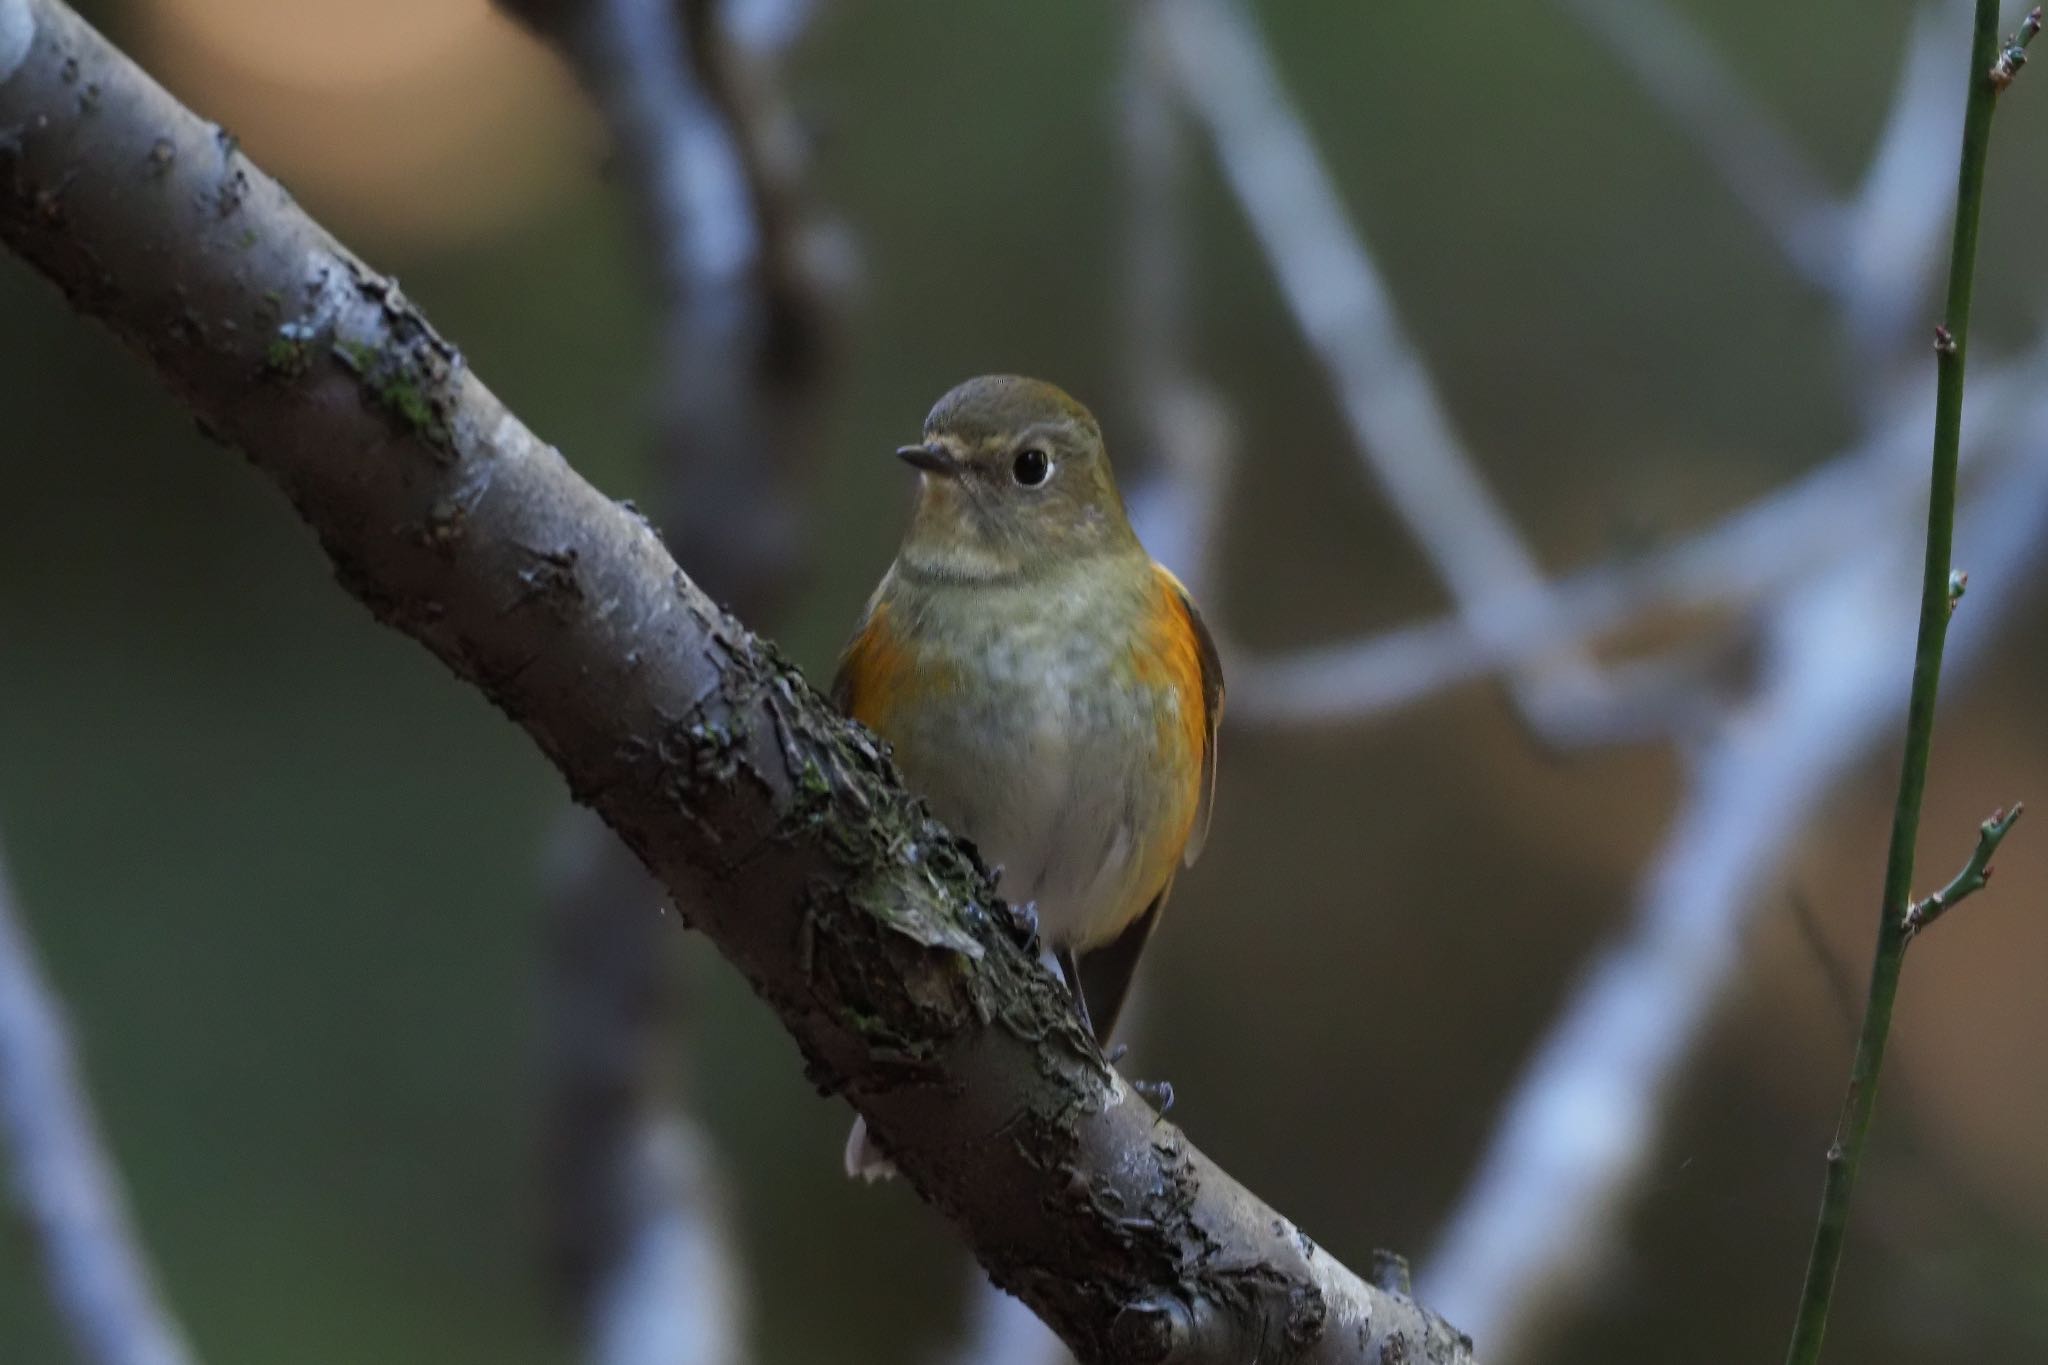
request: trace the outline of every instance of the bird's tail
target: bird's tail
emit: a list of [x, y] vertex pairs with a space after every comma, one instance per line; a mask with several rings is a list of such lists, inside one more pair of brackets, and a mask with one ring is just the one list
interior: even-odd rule
[[897, 1174], [894, 1165], [872, 1140], [864, 1119], [857, 1116], [848, 1137], [844, 1154], [844, 1165], [847, 1176], [871, 1183], [892, 1178]]

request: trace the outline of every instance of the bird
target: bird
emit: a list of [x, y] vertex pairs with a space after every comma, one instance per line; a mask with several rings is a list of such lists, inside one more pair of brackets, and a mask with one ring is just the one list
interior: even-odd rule
[[[1181, 869], [1195, 862], [1209, 831], [1225, 690], [1217, 647], [1187, 588], [1139, 542], [1115, 483], [1100, 426], [1087, 408], [1051, 383], [1015, 375], [985, 375], [955, 385], [930, 410], [919, 441], [895, 452], [918, 473], [916, 496], [904, 539], [838, 661], [831, 699], [889, 745], [900, 772], [950, 830], [971, 841], [994, 871], [1000, 896], [1034, 922], [1043, 956], [1070, 989], [1081, 1023], [1108, 1047], [1139, 959]], [[859, 1120], [844, 1153], [848, 1176], [878, 1179], [893, 1169]]]

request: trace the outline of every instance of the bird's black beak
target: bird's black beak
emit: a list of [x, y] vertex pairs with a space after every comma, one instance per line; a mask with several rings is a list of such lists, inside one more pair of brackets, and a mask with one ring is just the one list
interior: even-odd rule
[[936, 444], [920, 444], [901, 447], [896, 452], [899, 457], [912, 466], [924, 472], [945, 476], [957, 476], [961, 471], [962, 465], [952, 454]]

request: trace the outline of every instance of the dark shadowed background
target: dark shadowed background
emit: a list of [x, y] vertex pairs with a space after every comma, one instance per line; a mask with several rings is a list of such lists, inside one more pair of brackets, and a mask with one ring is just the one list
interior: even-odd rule
[[[575, 1351], [543, 1288], [539, 1250], [541, 870], [564, 786], [511, 725], [334, 588], [321, 555], [270, 485], [204, 439], [136, 363], [11, 260], [0, 264], [0, 822], [21, 904], [73, 1019], [92, 1089], [168, 1292], [212, 1365], [286, 1361], [557, 1362]], [[1595, 43], [1551, 8], [1384, 0], [1371, 5], [1262, 5], [1264, 31], [1470, 445], [1552, 572], [1666, 540], [1816, 464], [1857, 430], [1827, 304], [1794, 280], [1700, 155]], [[1173, 1079], [1179, 1120], [1206, 1151], [1354, 1266], [1376, 1245], [1425, 1252], [1489, 1134], [1498, 1102], [1657, 847], [1680, 777], [1664, 747], [1546, 755], [1484, 682], [1358, 727], [1226, 732], [1216, 832], [1153, 948], [1137, 1074]], [[1138, 421], [1120, 369], [1119, 24], [1109, 5], [849, 1], [822, 7], [791, 92], [816, 130], [816, 193], [851, 229], [861, 264], [815, 508], [816, 563], [782, 639], [817, 680], [894, 550], [909, 482], [890, 454], [951, 382], [997, 368], [1047, 376], [1096, 406], [1116, 441]], [[478, 0], [124, 0], [85, 11], [421, 303], [497, 392], [595, 482], [621, 497], [647, 492], [654, 318], [626, 201], [604, 172], [601, 130], [554, 58]], [[1802, 898], [1853, 982], [1864, 975], [1896, 757], [1886, 749], [1833, 791], [1742, 942], [1744, 981], [1687, 1077], [1600, 1293], [1554, 1337], [1549, 1359], [1602, 1362], [1775, 1360], [1793, 1308], [1852, 1026], [1792, 908]], [[1829, 1346], [1838, 1361], [2048, 1360], [2047, 819], [2014, 835], [1993, 889], [1915, 948]], [[695, 1107], [731, 1162], [761, 1362], [926, 1360], [958, 1334], [963, 1276], [951, 1234], [902, 1188], [853, 1189], [838, 1174], [848, 1111], [809, 1092], [793, 1047], [732, 971], [693, 944]], [[1195, 157], [1190, 353], [1232, 407], [1241, 438], [1213, 595], [1245, 646], [1275, 650], [1438, 614], [1444, 593], [1357, 465], [1339, 414], [1212, 169]], [[1911, 8], [1905, 0], [1696, 0], [1684, 6], [1840, 187], [1858, 175], [1887, 106]], [[1936, 749], [1920, 882], [1947, 875], [1992, 805], [2048, 796], [2044, 598], [2024, 593], [1982, 665], [1949, 693]], [[1981, 345], [2017, 345], [2047, 309], [2048, 91], [2024, 82], [2001, 115], [1982, 254]], [[64, 1358], [25, 1242], [0, 1239], [0, 1361]]]

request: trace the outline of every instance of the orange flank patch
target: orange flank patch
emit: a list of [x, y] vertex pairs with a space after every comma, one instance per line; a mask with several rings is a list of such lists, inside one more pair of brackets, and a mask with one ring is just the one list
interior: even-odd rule
[[944, 688], [951, 680], [950, 670], [914, 667], [912, 654], [892, 627], [888, 605], [877, 603], [865, 624], [843, 653], [834, 687], [834, 699], [846, 713], [878, 733], [888, 734], [893, 713], [900, 707]]
[[1131, 661], [1138, 681], [1169, 692], [1178, 700], [1173, 711], [1161, 706], [1157, 716], [1159, 749], [1184, 776], [1186, 820], [1174, 839], [1177, 850], [1196, 819], [1205, 752], [1210, 739], [1201, 641], [1180, 587], [1170, 574], [1160, 568], [1156, 573], [1157, 593], [1146, 631], [1139, 638]]

